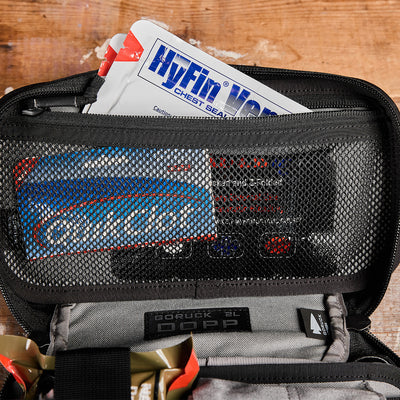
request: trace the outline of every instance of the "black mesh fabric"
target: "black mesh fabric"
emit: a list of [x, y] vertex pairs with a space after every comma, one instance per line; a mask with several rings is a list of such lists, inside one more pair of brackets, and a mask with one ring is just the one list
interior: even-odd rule
[[6, 140], [1, 142], [0, 200], [1, 204], [1, 243], [8, 269], [23, 282], [41, 287], [58, 287], [108, 285], [218, 279], [227, 280], [274, 280], [350, 276], [377, 266], [389, 253], [393, 232], [391, 192], [385, 161], [379, 144], [372, 141], [312, 145], [225, 149], [165, 149], [71, 146]]

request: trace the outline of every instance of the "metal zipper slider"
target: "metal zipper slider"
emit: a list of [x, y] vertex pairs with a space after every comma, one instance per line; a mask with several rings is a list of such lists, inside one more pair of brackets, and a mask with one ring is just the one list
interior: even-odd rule
[[83, 96], [57, 96], [53, 97], [33, 98], [33, 107], [26, 109], [22, 110], [22, 115], [34, 117], [40, 114], [46, 110], [54, 111], [71, 112], [78, 112], [82, 106], [91, 102], [89, 99]]
[[31, 108], [22, 110], [22, 115], [27, 116], [34, 117], [41, 114], [43, 111], [44, 113], [44, 109], [40, 108], [36, 108], [35, 107]]

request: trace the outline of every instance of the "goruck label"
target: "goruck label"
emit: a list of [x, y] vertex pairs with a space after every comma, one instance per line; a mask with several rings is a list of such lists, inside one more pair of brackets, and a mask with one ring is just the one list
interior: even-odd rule
[[307, 337], [324, 340], [328, 339], [330, 335], [328, 317], [326, 312], [318, 310], [307, 309], [301, 308], [299, 310], [301, 317], [301, 321], [305, 332]]
[[245, 307], [243, 308], [213, 308], [163, 311], [147, 312], [144, 315], [145, 329], [144, 340], [151, 340], [165, 337], [195, 333], [222, 332], [237, 332], [246, 331], [251, 332], [251, 327], [249, 309]]

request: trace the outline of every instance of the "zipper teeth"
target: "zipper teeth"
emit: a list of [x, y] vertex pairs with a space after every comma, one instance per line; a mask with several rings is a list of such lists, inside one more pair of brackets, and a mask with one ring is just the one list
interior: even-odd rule
[[15, 308], [12, 302], [9, 297], [2, 279], [0, 279], [0, 289], [1, 293], [10, 312], [23, 330], [26, 335], [28, 336], [30, 335], [32, 331], [28, 325]]
[[2, 276], [0, 274], [0, 292], [10, 312], [14, 318], [23, 330], [25, 334], [29, 336], [31, 334], [32, 330], [14, 306], [12, 300], [11, 300], [7, 290], [7, 286], [5, 284]]
[[[0, 277], [0, 291], [10, 312], [13, 316], [16, 321], [23, 330], [25, 334], [29, 337], [32, 331], [28, 326], [28, 325], [22, 318], [13, 305], [12, 301], [10, 299], [3, 283], [3, 281]], [[11, 373], [7, 372], [5, 380], [3, 385], [0, 389], [0, 400], [5, 400], [4, 388], [9, 385], [12, 378]]]
[[[354, 83], [358, 86], [364, 88], [378, 96], [380, 100], [384, 102], [388, 108], [393, 118], [396, 125], [397, 138], [399, 139], [400, 123], [399, 113], [398, 109], [394, 105], [391, 99], [380, 89], [375, 86], [359, 80], [355, 80]], [[398, 220], [395, 238], [395, 245], [391, 261], [390, 269], [386, 275], [383, 287], [378, 298], [370, 305], [366, 311], [366, 315], [369, 316], [373, 313], [380, 303], [383, 298], [389, 284], [392, 272], [394, 271], [395, 267], [396, 254], [399, 250], [400, 229], [400, 225]], [[397, 216], [400, 212], [400, 203], [398, 200], [397, 209]], [[344, 79], [340, 77], [337, 77], [338, 79], [343, 81]]]
[[[350, 78], [337, 75], [333, 75], [320, 73], [302, 72], [299, 74], [294, 71], [287, 71], [281, 75], [284, 76], [293, 76], [295, 77], [300, 75], [303, 77], [329, 79], [341, 82], [345, 82], [353, 84], [368, 91], [369, 93], [373, 94], [381, 100], [386, 106], [393, 118], [397, 129], [397, 138], [400, 138], [400, 123], [399, 112], [388, 95], [379, 88], [367, 82], [354, 78]], [[386, 276], [383, 287], [378, 298], [366, 309], [366, 315], [369, 316], [373, 313], [380, 303], [385, 293], [390, 281], [391, 274], [395, 268], [395, 264], [396, 254], [399, 249], [400, 229], [400, 225], [398, 221], [395, 238], [395, 245], [391, 260], [390, 269]], [[262, 75], [262, 71], [254, 67], [249, 67], [249, 70], [256, 75]], [[400, 215], [400, 203], [398, 200], [397, 209], [397, 214]]]
[[375, 335], [369, 331], [359, 331], [361, 334], [366, 336], [370, 339], [376, 344], [379, 349], [383, 351], [384, 355], [385, 355], [391, 358], [390, 359], [394, 361], [397, 366], [400, 366], [400, 357], [393, 351]]
[[[324, 110], [311, 110], [311, 112], [299, 113], [285, 114], [263, 118], [235, 117], [229, 118], [226, 119], [208, 116], [204, 117], [200, 116], [193, 116], [189, 117], [183, 116], [172, 116], [168, 118], [160, 116], [150, 116], [146, 115], [142, 116], [126, 115], [85, 114], [65, 112], [45, 112], [46, 116], [61, 114], [64, 119], [75, 121], [80, 118], [85, 119], [87, 124], [96, 123], [98, 124], [98, 118], [110, 120], [111, 119], [123, 119], [127, 121], [161, 121], [165, 122], [166, 119], [181, 123], [188, 123], [188, 121], [212, 121], [217, 124], [223, 125], [228, 121], [235, 121], [235, 124], [239, 123], [244, 124], [253, 124], [258, 121], [273, 118], [279, 118], [280, 121], [288, 121], [307, 118], [314, 119], [314, 115], [320, 113], [327, 117], [332, 117], [337, 116], [338, 112], [347, 116], [356, 116], [361, 113], [370, 112], [378, 115], [379, 113], [368, 108], [355, 107], [355, 108], [348, 107], [346, 108], [335, 110], [328, 109]], [[43, 114], [32, 118], [39, 120], [45, 116]], [[97, 121], [88, 121], [88, 118], [96, 119]]]
[[[396, 254], [399, 250], [400, 229], [400, 225], [398, 220], [396, 230], [394, 251], [393, 252], [391, 262], [390, 269], [387, 274], [385, 279], [384, 286], [381, 291], [379, 296], [376, 300], [366, 311], [368, 316], [372, 314], [378, 306], [382, 300], [389, 284], [392, 272], [394, 271], [395, 267]], [[359, 85], [368, 89], [372, 89], [379, 97], [388, 107], [391, 113], [395, 120], [397, 129], [397, 138], [399, 139], [400, 124], [399, 111], [394, 105], [392, 101], [382, 90], [375, 87], [371, 85], [366, 84], [361, 81], [354, 81]], [[397, 216], [400, 212], [400, 201], [398, 201], [397, 206]]]
[[[35, 96], [50, 95], [76, 95], [81, 93], [83, 87], [72, 85], [66, 88], [61, 87], [53, 88], [55, 87], [47, 88], [42, 86], [47, 84], [45, 83], [40, 83], [23, 87], [15, 90], [16, 93], [11, 92], [10, 94], [3, 97], [0, 101], [0, 116], [12, 106], [22, 100], [31, 98]], [[66, 81], [67, 82], [70, 78], [65, 78], [55, 81], [47, 83], [50, 84], [60, 83]], [[74, 76], [77, 77], [86, 75], [88, 76], [93, 75], [94, 71], [85, 73], [76, 75]], [[9, 101], [8, 96], [11, 96]]]
[[5, 382], [4, 380], [4, 384], [0, 390], [0, 400], [8, 400], [5, 398], [4, 389], [5, 387], [10, 384], [11, 378], [12, 378], [11, 373], [7, 372]]

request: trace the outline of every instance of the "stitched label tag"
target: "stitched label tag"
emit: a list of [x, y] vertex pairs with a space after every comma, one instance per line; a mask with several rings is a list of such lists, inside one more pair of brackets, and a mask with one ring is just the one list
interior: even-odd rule
[[249, 308], [205, 308], [203, 309], [173, 310], [149, 312], [144, 313], [145, 330], [144, 339], [149, 340], [171, 336], [195, 333], [222, 332], [232, 332], [251, 331]]
[[328, 318], [325, 312], [319, 310], [305, 309], [301, 308], [299, 310], [303, 327], [307, 337], [325, 340], [329, 337], [329, 327]]

